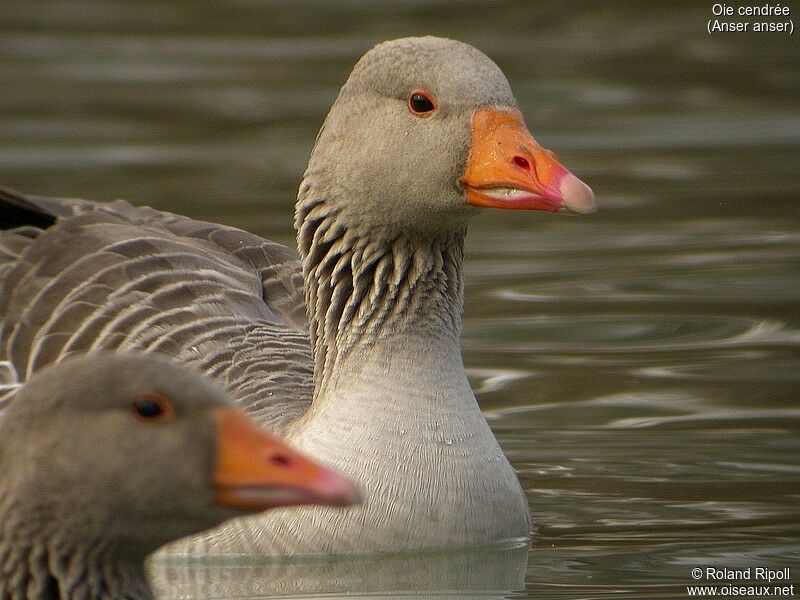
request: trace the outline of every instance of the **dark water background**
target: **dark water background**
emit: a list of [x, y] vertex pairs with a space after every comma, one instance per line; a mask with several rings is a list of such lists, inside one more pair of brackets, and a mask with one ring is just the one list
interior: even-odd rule
[[[601, 204], [597, 214], [573, 219], [545, 214], [486, 213], [473, 223], [467, 243], [467, 309], [463, 349], [481, 404], [527, 489], [539, 531], [526, 564], [519, 550], [488, 552], [489, 557], [353, 559], [343, 567], [296, 565], [217, 565], [202, 575], [172, 574], [172, 589], [177, 596], [251, 597], [349, 593], [346, 597], [684, 598], [692, 567], [789, 567], [800, 596], [800, 49], [795, 34], [706, 34], [712, 2], [397, 1], [181, 2], [2, 0], [0, 9], [0, 182], [32, 193], [130, 201], [228, 223], [292, 245], [291, 211], [298, 182], [321, 120], [357, 57], [379, 40], [426, 32], [460, 39], [481, 48], [506, 71], [535, 137], [594, 188]], [[788, 2], [793, 18], [800, 16], [800, 3]]]

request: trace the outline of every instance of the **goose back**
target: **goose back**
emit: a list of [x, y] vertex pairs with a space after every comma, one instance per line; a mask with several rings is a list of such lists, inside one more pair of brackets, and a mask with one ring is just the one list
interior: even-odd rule
[[[15, 227], [0, 234], [0, 360], [7, 366], [0, 374], [0, 393], [30, 378], [34, 373], [73, 354], [106, 350], [128, 350], [163, 353], [203, 370], [223, 384], [240, 405], [266, 425], [278, 431], [307, 410], [312, 396], [312, 364], [306, 322], [302, 272], [293, 252], [286, 247], [234, 228], [203, 222], [118, 201], [103, 205], [88, 201], [28, 197], [4, 190], [0, 195], [0, 206], [15, 209]], [[36, 225], [46, 224], [50, 214], [55, 224], [45, 230]], [[34, 208], [26, 218], [23, 212], [26, 205]]]

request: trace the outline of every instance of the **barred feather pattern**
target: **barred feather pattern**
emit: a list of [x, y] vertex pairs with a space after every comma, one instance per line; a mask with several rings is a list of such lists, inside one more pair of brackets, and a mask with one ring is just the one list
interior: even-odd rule
[[128, 350], [163, 353], [194, 366], [216, 378], [246, 410], [265, 425], [279, 431], [308, 409], [312, 395], [312, 361], [306, 327], [301, 266], [288, 248], [233, 228], [205, 223], [121, 202], [104, 205], [84, 202], [71, 205], [73, 216], [63, 217], [55, 227], [45, 231], [30, 228], [13, 230], [0, 235], [0, 360], [14, 367], [21, 383], [43, 367], [74, 354], [106, 350]]
[[[438, 239], [401, 232], [386, 237], [363, 233], [351, 222], [346, 224], [340, 208], [327, 198], [300, 193], [295, 223], [306, 285], [306, 303], [314, 361], [315, 392], [317, 396], [324, 391], [327, 376], [335, 371], [335, 364], [346, 356], [356, 346], [368, 345], [400, 332], [413, 330], [423, 335], [447, 335], [457, 341], [460, 335], [463, 304], [462, 264], [465, 229], [449, 231]], [[304, 185], [301, 190], [310, 191], [311, 185]]]
[[[275, 511], [263, 517], [239, 521], [170, 546], [166, 554], [187, 555], [342, 553], [471, 544], [528, 535], [528, 506], [517, 479], [480, 412], [463, 371], [459, 348], [463, 291], [461, 271], [465, 230], [443, 227], [440, 235], [417, 235], [404, 229], [370, 230], [351, 218], [345, 227], [344, 200], [315, 194], [308, 180], [302, 185], [296, 216], [301, 263], [284, 247], [244, 232], [116, 202], [107, 206], [81, 202], [58, 207], [72, 211], [47, 231], [0, 233], [0, 246], [10, 259], [0, 262], [0, 360], [12, 363], [22, 383], [34, 372], [73, 353], [120, 349], [166, 353], [215, 377], [249, 413], [324, 462], [349, 473], [363, 485], [368, 500], [361, 507], [344, 511], [322, 508]], [[319, 411], [309, 410], [314, 393], [320, 401]]]
[[153, 595], [146, 576], [142, 560], [121, 561], [111, 556], [108, 541], [98, 540], [94, 543], [73, 544], [57, 531], [42, 531], [42, 524], [48, 522], [14, 505], [10, 497], [0, 497], [0, 599], [5, 600], [94, 600], [100, 598], [127, 600], [152, 600]]

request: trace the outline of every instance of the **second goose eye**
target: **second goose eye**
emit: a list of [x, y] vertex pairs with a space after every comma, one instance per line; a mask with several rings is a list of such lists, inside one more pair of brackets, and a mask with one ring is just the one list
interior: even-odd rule
[[168, 399], [161, 394], [153, 393], [145, 393], [138, 398], [132, 403], [130, 408], [132, 413], [139, 419], [151, 422], [158, 422], [170, 419], [174, 414], [174, 408]]
[[428, 91], [421, 89], [415, 89], [409, 94], [408, 101], [408, 106], [410, 111], [417, 116], [427, 116], [431, 114], [436, 110], [437, 106], [434, 98]]

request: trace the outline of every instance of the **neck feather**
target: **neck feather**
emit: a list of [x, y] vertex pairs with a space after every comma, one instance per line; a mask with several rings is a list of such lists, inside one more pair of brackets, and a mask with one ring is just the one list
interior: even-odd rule
[[462, 263], [465, 226], [433, 236], [361, 226], [353, 223], [333, 199], [308, 194], [309, 186], [303, 185], [297, 208], [295, 225], [298, 233], [298, 247], [302, 259], [311, 339], [315, 364], [315, 399], [324, 387], [327, 375], [356, 347], [366, 348], [387, 337], [415, 331], [432, 339], [447, 339], [457, 346], [460, 334], [463, 303]]
[[99, 539], [95, 544], [84, 541], [77, 543], [60, 534], [56, 524], [48, 529], [47, 524], [28, 522], [12, 511], [0, 509], [0, 598], [12, 600], [70, 600], [74, 599], [93, 600], [120, 598], [135, 600], [153, 600], [153, 594], [146, 576], [143, 558], [121, 556], [114, 546]]

